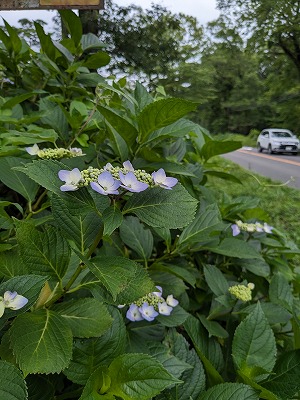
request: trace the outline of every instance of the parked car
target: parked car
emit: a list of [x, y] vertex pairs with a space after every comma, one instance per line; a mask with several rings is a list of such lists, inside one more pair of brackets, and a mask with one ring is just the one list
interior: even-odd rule
[[278, 153], [284, 153], [286, 152], [291, 153], [296, 156], [300, 147], [299, 140], [290, 130], [286, 129], [281, 129], [271, 128], [262, 130], [257, 139], [257, 150], [260, 152], [267, 150], [269, 154]]

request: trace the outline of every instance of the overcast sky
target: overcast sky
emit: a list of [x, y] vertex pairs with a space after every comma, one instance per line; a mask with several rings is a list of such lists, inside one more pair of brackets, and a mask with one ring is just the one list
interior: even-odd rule
[[[141, 6], [144, 8], [150, 8], [151, 3], [160, 4], [175, 13], [181, 12], [196, 17], [201, 24], [204, 24], [217, 18], [219, 13], [216, 9], [216, 0], [113, 0], [119, 5], [124, 5], [126, 6], [133, 3]], [[0, 24], [3, 25], [2, 18], [4, 18], [10, 25], [14, 26], [17, 25], [17, 21], [22, 18], [26, 18], [32, 20], [41, 19], [50, 22], [55, 13], [47, 10], [31, 10], [29, 11], [0, 11]]]

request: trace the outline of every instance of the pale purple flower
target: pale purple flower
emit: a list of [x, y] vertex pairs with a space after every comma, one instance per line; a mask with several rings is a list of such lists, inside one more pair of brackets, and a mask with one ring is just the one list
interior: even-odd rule
[[70, 171], [68, 170], [60, 170], [58, 174], [60, 180], [65, 181], [65, 184], [60, 187], [61, 192], [62, 191], [74, 191], [78, 189], [78, 184], [82, 178], [81, 172], [78, 168], [74, 168], [74, 169]]
[[139, 311], [140, 311], [142, 317], [146, 320], [151, 322], [152, 321], [156, 318], [155, 317], [159, 315], [160, 314], [156, 311], [155, 310], [153, 305], [149, 305], [146, 301], [142, 306], [143, 307], [139, 307]]
[[158, 308], [159, 314], [169, 316], [171, 313], [173, 309], [174, 308], [170, 306], [165, 302], [158, 304]]
[[173, 307], [177, 306], [179, 303], [179, 301], [174, 298], [173, 295], [168, 295], [166, 301], [167, 305]]
[[152, 294], [157, 296], [158, 297], [162, 297], [162, 288], [159, 286], [155, 286], [158, 290], [159, 291], [152, 292]]
[[75, 156], [81, 156], [85, 155], [82, 151], [82, 149], [80, 148], [70, 148], [70, 153]]
[[152, 177], [154, 181], [155, 184], [165, 189], [169, 189], [168, 190], [172, 189], [172, 187], [176, 185], [178, 181], [176, 178], [168, 177], [167, 177], [165, 172], [162, 168], [157, 171], [152, 173]]
[[24, 296], [20, 295], [15, 291], [14, 292], [6, 291], [3, 296], [4, 297], [0, 297], [0, 316], [1, 318], [3, 314], [6, 307], [12, 310], [17, 310], [21, 308], [27, 304], [28, 303], [28, 299]]
[[126, 316], [129, 320], [134, 322], [135, 321], [139, 321], [143, 320], [143, 317], [140, 311], [138, 306], [137, 305], [133, 303], [133, 305], [132, 303], [127, 311]]
[[121, 172], [119, 172], [119, 176], [122, 183], [121, 186], [131, 192], [140, 192], [145, 190], [148, 188], [148, 184], [143, 182], [138, 181], [136, 177], [133, 172], [129, 171], [126, 175]]
[[233, 236], [235, 236], [239, 235], [240, 231], [240, 229], [237, 224], [233, 224], [231, 225], [232, 231]]
[[123, 167], [128, 171], [132, 171], [133, 173], [134, 169], [130, 161], [128, 160], [123, 163]]
[[263, 228], [266, 233], [272, 233], [272, 231], [274, 228], [266, 223], [265, 222]]
[[93, 190], [94, 190], [103, 195], [115, 194], [119, 194], [118, 189], [120, 185], [119, 181], [114, 179], [112, 175], [109, 171], [103, 171], [98, 177], [98, 182], [91, 182], [90, 184]]
[[106, 170], [110, 171], [113, 167], [114, 166], [110, 163], [108, 163], [102, 168], [105, 170]]
[[31, 147], [26, 147], [25, 149], [27, 152], [28, 153], [31, 155], [37, 155], [40, 149], [39, 148], [37, 144], [35, 144]]

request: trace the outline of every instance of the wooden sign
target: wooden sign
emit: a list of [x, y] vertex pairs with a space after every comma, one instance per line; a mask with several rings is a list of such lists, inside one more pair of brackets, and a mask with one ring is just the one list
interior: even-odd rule
[[0, 10], [26, 10], [55, 9], [104, 9], [104, 0], [0, 0]]

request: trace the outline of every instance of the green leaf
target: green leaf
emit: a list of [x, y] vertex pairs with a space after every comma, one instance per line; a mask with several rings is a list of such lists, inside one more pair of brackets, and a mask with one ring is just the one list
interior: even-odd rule
[[186, 100], [174, 98], [170, 98], [166, 99], [162, 99], [154, 102], [145, 107], [140, 114], [138, 120], [139, 125], [140, 129], [140, 133], [139, 142], [143, 143], [147, 140], [150, 133], [160, 128], [164, 127], [173, 123], [184, 116], [190, 112], [195, 110], [196, 104]]
[[271, 280], [269, 288], [269, 292], [270, 300], [275, 304], [281, 305], [283, 307], [289, 311], [292, 312], [293, 306], [293, 300], [294, 302], [292, 291], [290, 286], [288, 282], [282, 274], [278, 273], [274, 274]]
[[122, 223], [123, 219], [123, 215], [119, 209], [115, 207], [109, 207], [104, 211], [102, 216], [104, 224], [104, 230], [103, 235], [110, 236]]
[[97, 52], [97, 53], [90, 55], [92, 56], [87, 57], [85, 61], [83, 62], [83, 66], [90, 69], [97, 69], [106, 65], [110, 62], [110, 57], [107, 53], [100, 51]]
[[30, 223], [27, 222], [23, 223], [19, 223], [17, 227], [17, 239], [20, 249], [20, 254], [23, 261], [26, 266], [30, 271], [54, 277], [60, 281], [66, 273], [69, 264], [71, 253], [69, 245], [66, 239], [62, 236], [57, 228], [50, 225], [44, 226], [44, 230], [40, 230]]
[[108, 291], [115, 302], [118, 298], [118, 304], [129, 304], [141, 297], [153, 291], [154, 289], [154, 285], [141, 265], [140, 265], [129, 259], [121, 257], [111, 257], [104, 256], [100, 257], [95, 257], [91, 260], [82, 259], [83, 261], [94, 275], [98, 278], [101, 283]]
[[159, 139], [160, 142], [166, 138], [173, 137], [183, 137], [188, 134], [192, 131], [199, 128], [199, 126], [191, 121], [182, 118], [172, 124], [162, 128], [155, 131], [151, 134], [149, 136], [146, 143]]
[[59, 13], [65, 26], [69, 32], [74, 42], [75, 46], [79, 46], [78, 45], [82, 37], [82, 24], [80, 19], [73, 11], [69, 10], [60, 10]]
[[178, 240], [178, 245], [180, 249], [186, 248], [187, 246], [191, 246], [196, 243], [198, 244], [204, 241], [210, 240], [210, 234], [215, 230], [221, 225], [221, 216], [218, 207], [214, 204], [207, 206], [204, 210], [199, 208], [195, 217], [191, 223], [184, 229], [180, 236]]
[[156, 318], [157, 321], [163, 325], [167, 327], [174, 327], [182, 325], [188, 317], [189, 315], [183, 308], [178, 305], [174, 307], [170, 315], [168, 316], [162, 315], [158, 315]]
[[228, 283], [226, 279], [222, 273], [216, 266], [212, 265], [205, 265], [204, 268], [204, 273], [205, 279], [209, 287], [216, 296], [221, 296], [227, 293], [228, 293], [229, 284]]
[[168, 343], [173, 354], [181, 360], [189, 364], [193, 368], [184, 371], [180, 378], [184, 382], [170, 390], [172, 399], [188, 400], [192, 399], [198, 399], [199, 396], [205, 389], [206, 378], [203, 366], [194, 349], [190, 349], [190, 346], [186, 339], [174, 329], [167, 334], [166, 341]]
[[[62, 198], [56, 195], [52, 195], [51, 201], [53, 217], [65, 236], [73, 241], [81, 252], [83, 254], [95, 240], [98, 235], [102, 233], [103, 225], [102, 220], [96, 212], [88, 212], [84, 209], [77, 209], [76, 213], [72, 212], [72, 207], [69, 207], [70, 199], [66, 201]], [[81, 215], [76, 214], [81, 211]]]
[[108, 107], [101, 106], [97, 107], [99, 111], [107, 121], [109, 125], [113, 127], [124, 140], [128, 146], [132, 146], [136, 141], [137, 135], [138, 133], [136, 128], [131, 122], [131, 121], [124, 116], [119, 115], [115, 110]]
[[261, 375], [266, 372], [271, 372], [275, 364], [276, 358], [276, 344], [274, 335], [263, 312], [259, 303], [258, 302], [253, 312], [246, 317], [239, 325], [236, 330], [234, 335], [232, 347], [232, 353], [234, 361], [238, 369], [245, 375], [251, 378]]
[[133, 216], [129, 216], [124, 219], [120, 228], [120, 236], [123, 241], [125, 245], [134, 250], [139, 256], [145, 260], [151, 257], [152, 252], [153, 248], [153, 236], [150, 230], [146, 228], [144, 224], [140, 222], [138, 218]]
[[118, 356], [124, 353], [126, 343], [127, 339], [126, 334], [126, 329], [123, 318], [120, 313], [119, 310], [114, 308], [111, 312], [113, 319], [111, 327], [99, 338], [88, 339], [83, 341], [81, 340], [75, 340], [73, 348], [73, 356], [69, 366], [64, 372], [71, 381], [81, 385], [85, 385], [92, 372], [101, 365], [105, 365], [107, 366]]
[[195, 349], [203, 364], [206, 371], [207, 377], [208, 385], [211, 386], [224, 382], [219, 372], [223, 367], [224, 362], [223, 360], [222, 351], [219, 344], [214, 338], [209, 338], [205, 330], [199, 320], [194, 317], [189, 316], [185, 322], [184, 327], [188, 335], [192, 341]]
[[211, 321], [207, 319], [204, 315], [201, 315], [197, 314], [198, 317], [204, 327], [205, 327], [209, 334], [209, 337], [214, 336], [224, 339], [228, 338], [228, 333], [220, 324], [215, 321]]
[[208, 140], [203, 146], [200, 153], [202, 157], [204, 157], [205, 161], [214, 156], [234, 151], [242, 147], [242, 143], [238, 141], [224, 141]]
[[[60, 187], [63, 183], [58, 177], [58, 172], [62, 169], [69, 169], [66, 165], [60, 162], [52, 160], [38, 160], [27, 164], [23, 167], [14, 168], [24, 173], [31, 179], [40, 185], [48, 190], [61, 195]], [[22, 173], [22, 177], [24, 176]]]
[[25, 375], [32, 373], [42, 373], [46, 374], [53, 373], [59, 373], [68, 366], [72, 355], [72, 334], [68, 324], [63, 318], [52, 311], [46, 309], [20, 315], [15, 319], [10, 330], [11, 345], [19, 365]]
[[6, 251], [0, 252], [0, 277], [11, 278], [20, 275], [25, 275], [28, 273], [28, 269], [25, 266], [21, 260], [21, 256], [20, 258], [15, 248], [15, 250]]
[[218, 254], [221, 254], [226, 256], [231, 257], [246, 259], [262, 259], [261, 254], [257, 251], [250, 244], [239, 239], [231, 238], [224, 238], [218, 245], [214, 246], [204, 246], [204, 248]]
[[270, 276], [270, 267], [265, 260], [261, 260], [255, 259], [257, 260], [245, 259], [241, 259], [237, 262], [241, 267], [246, 269], [254, 274], [258, 276], [265, 277], [265, 278]]
[[124, 214], [134, 213], [143, 222], [144, 222], [150, 226], [167, 228], [172, 229], [183, 227], [189, 224], [194, 217], [198, 201], [192, 197], [179, 183], [171, 190], [167, 190], [160, 188], [152, 188], [140, 193], [134, 193], [127, 202], [123, 210]]
[[51, 381], [47, 376], [39, 375], [30, 375], [26, 377], [26, 381], [28, 389], [28, 400], [50, 400], [55, 398], [55, 389], [54, 385]]
[[0, 180], [7, 186], [11, 189], [22, 195], [26, 200], [30, 201], [34, 200], [38, 190], [38, 185], [22, 173], [16, 170], [15, 167], [19, 167], [27, 161], [20, 158], [12, 157], [4, 157], [0, 159]]
[[[269, 302], [262, 302], [260, 305], [270, 325], [281, 324], [286, 324], [292, 317], [291, 313], [289, 313], [286, 309], [281, 306], [280, 305]], [[250, 314], [255, 309], [256, 305], [257, 304], [251, 304], [240, 311], [241, 313]]]
[[172, 384], [181, 383], [178, 379], [174, 378], [167, 370], [163, 368], [161, 364], [152, 357], [146, 354], [124, 354], [114, 360], [109, 367], [109, 375], [111, 379], [111, 384], [107, 392], [120, 397], [125, 400], [147, 400], [156, 395]]
[[276, 394], [280, 399], [284, 400], [288, 400], [294, 397], [300, 389], [300, 382], [299, 378], [300, 374], [300, 350], [295, 350], [287, 352], [280, 357], [277, 362], [273, 371], [273, 373], [268, 380], [261, 383], [263, 387], [270, 390]]
[[224, 383], [215, 386], [209, 389], [205, 394], [200, 397], [200, 400], [259, 400], [259, 396], [257, 391], [251, 387], [247, 385], [240, 383]]
[[0, 398], [4, 400], [28, 400], [27, 393], [27, 387], [21, 372], [18, 368], [11, 364], [5, 361], [0, 360]]
[[62, 316], [68, 323], [72, 331], [73, 336], [81, 338], [98, 337], [108, 330], [112, 323], [112, 319], [105, 305], [99, 301], [93, 298], [83, 298], [85, 299], [73, 300], [57, 304], [53, 308], [53, 310]]

